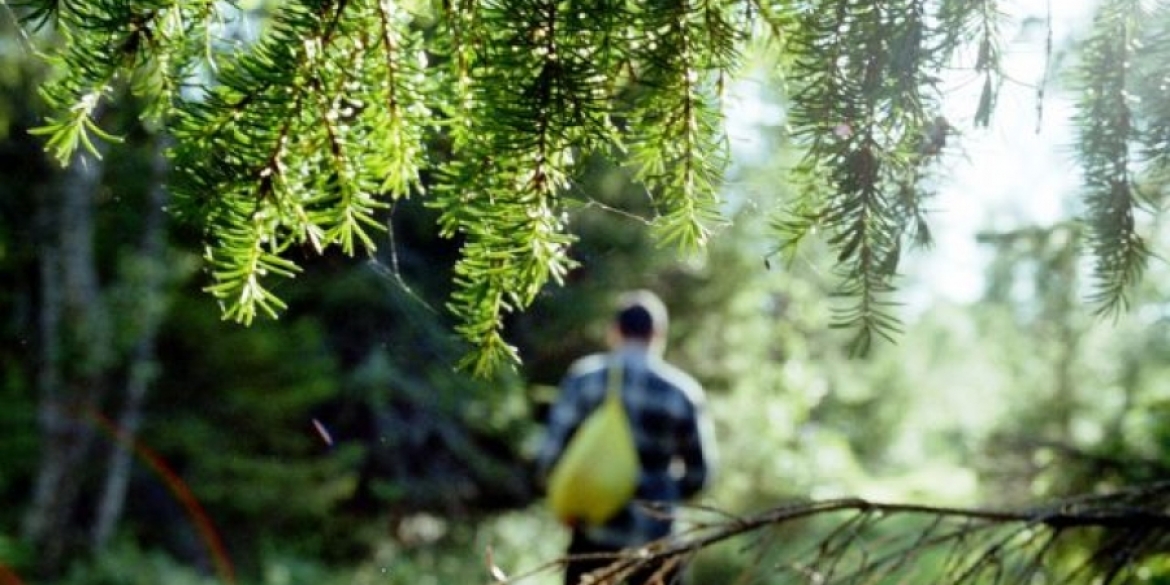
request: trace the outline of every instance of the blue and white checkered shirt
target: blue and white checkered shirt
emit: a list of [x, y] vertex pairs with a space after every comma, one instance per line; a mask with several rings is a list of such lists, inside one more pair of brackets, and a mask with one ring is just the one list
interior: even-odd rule
[[628, 343], [613, 353], [592, 355], [577, 361], [562, 381], [560, 395], [550, 412], [547, 432], [538, 457], [541, 472], [546, 476], [581, 422], [600, 405], [606, 394], [608, 366], [616, 361], [621, 362], [623, 404], [630, 419], [641, 466], [639, 484], [633, 501], [603, 525], [578, 527], [588, 539], [598, 544], [618, 548], [641, 545], [669, 535], [674, 504], [693, 496], [707, 483], [714, 458], [712, 429], [705, 407], [705, 399], [701, 385], [690, 376], [664, 361], [640, 343]]

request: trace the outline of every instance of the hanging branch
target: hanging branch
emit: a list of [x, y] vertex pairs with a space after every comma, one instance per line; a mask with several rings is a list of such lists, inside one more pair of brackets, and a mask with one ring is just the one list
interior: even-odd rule
[[865, 354], [876, 336], [891, 338], [899, 327], [888, 296], [892, 291], [905, 239], [924, 246], [931, 241], [922, 203], [932, 195], [920, 181], [943, 147], [949, 127], [938, 114], [936, 80], [930, 73], [937, 66], [927, 45], [928, 35], [923, 2], [852, 3], [827, 1], [806, 12], [790, 39], [790, 52], [799, 56], [794, 66], [798, 87], [792, 96], [790, 118], [794, 134], [807, 152], [795, 171], [804, 193], [775, 224], [783, 239], [781, 249], [790, 253], [810, 234], [821, 229], [837, 254], [838, 272], [842, 282], [837, 294], [851, 304], [837, 312], [835, 326], [856, 330], [850, 349]]
[[142, 117], [154, 125], [164, 122], [179, 98], [179, 91], [191, 71], [192, 62], [206, 41], [210, 24], [219, 15], [216, 3], [210, 0], [192, 2], [95, 0], [84, 2], [30, 2], [22, 6], [27, 12], [25, 21], [38, 28], [52, 24], [62, 46], [50, 58], [59, 76], [43, 88], [41, 94], [53, 112], [33, 134], [47, 136], [46, 147], [64, 167], [78, 147], [85, 148], [91, 155], [98, 156], [94, 138], [114, 143], [120, 139], [99, 127], [94, 115], [100, 106], [111, 98], [120, 80], [127, 80], [133, 94], [145, 99]]
[[588, 15], [564, 8], [555, 0], [505, 0], [485, 4], [471, 17], [461, 19], [469, 28], [459, 33], [474, 35], [480, 42], [464, 63], [457, 60], [457, 82], [471, 89], [465, 108], [453, 111], [454, 158], [442, 167], [444, 181], [431, 205], [443, 211], [439, 220], [445, 235], [464, 237], [461, 257], [455, 265], [457, 288], [448, 306], [462, 320], [457, 330], [477, 348], [461, 365], [485, 375], [502, 362], [517, 361], [516, 350], [504, 341], [501, 333], [503, 316], [528, 306], [547, 282], [560, 282], [572, 264], [566, 252], [573, 239], [567, 232], [559, 199], [573, 171], [574, 148], [588, 152], [607, 140], [610, 129], [605, 104], [609, 96], [604, 78], [588, 62], [590, 47], [565, 29]]
[[[974, 49], [974, 64], [960, 64], [969, 68], [982, 80], [980, 95], [973, 118], [976, 127], [989, 127], [998, 99], [999, 89], [1004, 79], [1002, 71], [1001, 23], [1006, 17], [1000, 9], [998, 0], [942, 0], [938, 13], [940, 37], [938, 51], [938, 65], [942, 67], [951, 66], [966, 50]], [[1049, 43], [1046, 51], [1052, 51]]]
[[645, 184], [658, 199], [663, 213], [654, 224], [660, 241], [686, 249], [694, 249], [705, 244], [712, 230], [721, 220], [718, 190], [721, 174], [727, 163], [728, 147], [722, 129], [722, 115], [718, 107], [718, 86], [737, 61], [741, 33], [731, 20], [728, 7], [714, 0], [659, 0], [648, 4], [637, 14], [641, 25], [631, 42], [637, 84], [633, 109], [628, 118], [630, 163], [636, 170], [636, 179]]
[[1088, 246], [1095, 259], [1093, 274], [1097, 291], [1091, 297], [1101, 314], [1114, 314], [1128, 307], [1128, 291], [1141, 276], [1149, 254], [1145, 240], [1138, 234], [1135, 214], [1141, 201], [1134, 182], [1131, 155], [1131, 141], [1136, 137], [1129, 73], [1133, 60], [1140, 6], [1134, 0], [1107, 0], [1098, 8], [1091, 36], [1083, 49], [1083, 63], [1079, 72], [1079, 84], [1083, 88], [1075, 119], [1079, 132], [1077, 148], [1084, 179]]
[[[177, 173], [173, 186], [180, 214], [205, 224], [210, 244], [205, 255], [216, 283], [206, 288], [224, 303], [225, 316], [246, 324], [251, 322], [260, 311], [274, 316], [285, 304], [262, 282], [272, 275], [291, 277], [300, 269], [282, 255], [294, 243], [309, 241], [320, 247], [322, 229], [306, 225], [312, 198], [318, 195], [304, 182], [314, 180], [306, 171], [319, 161], [336, 161], [337, 150], [314, 148], [315, 157], [304, 157], [299, 147], [311, 140], [325, 142], [332, 126], [313, 116], [312, 104], [319, 98], [328, 49], [342, 12], [343, 5], [311, 6], [298, 4], [289, 6], [274, 23], [271, 35], [251, 52], [221, 67], [217, 86], [199, 101], [189, 102], [179, 114], [174, 155]], [[330, 152], [330, 158], [323, 159], [322, 152]]]
[[1170, 178], [1170, 100], [1165, 99], [1167, 84], [1170, 79], [1170, 27], [1158, 12], [1145, 12], [1144, 24], [1134, 42], [1140, 44], [1142, 59], [1134, 59], [1131, 65], [1131, 88], [1134, 96], [1131, 105], [1135, 118], [1135, 131], [1140, 147], [1133, 152], [1134, 158], [1143, 164], [1143, 191], [1142, 196], [1148, 195], [1150, 207], [1160, 209], [1166, 195], [1156, 186], [1165, 185]]
[[[788, 126], [803, 156], [793, 175], [798, 187], [775, 222], [782, 252], [792, 253], [812, 233], [822, 234], [836, 255], [840, 302], [834, 325], [854, 329], [853, 350], [863, 353], [876, 339], [893, 337], [899, 328], [892, 298], [904, 250], [930, 244], [931, 173], [944, 152], [951, 127], [941, 115], [940, 73], [956, 66], [970, 70], [983, 85], [973, 117], [977, 127], [990, 124], [1003, 80], [1000, 0], [647, 0], [445, 0], [436, 6], [387, 0], [296, 0], [281, 4], [259, 40], [230, 44], [216, 37], [252, 16], [215, 0], [28, 0], [17, 8], [31, 26], [53, 27], [60, 42], [47, 51], [59, 76], [43, 91], [52, 111], [41, 129], [51, 153], [61, 160], [109, 135], [94, 121], [94, 112], [124, 87], [145, 99], [144, 117], [173, 136], [175, 214], [204, 229], [211, 293], [221, 301], [225, 316], [245, 323], [284, 309], [273, 284], [297, 274], [296, 254], [337, 248], [346, 255], [373, 251], [386, 206], [429, 185], [426, 204], [439, 211], [438, 228], [462, 245], [449, 307], [459, 321], [458, 330], [475, 348], [464, 364], [481, 373], [517, 357], [502, 335], [504, 320], [570, 271], [567, 195], [579, 161], [590, 155], [622, 153], [654, 199], [653, 227], [660, 241], [686, 249], [702, 246], [721, 222], [719, 189], [729, 152], [719, 100], [745, 49], [777, 50], [776, 62], [789, 90]], [[1143, 180], [1164, 181], [1170, 142], [1163, 87], [1166, 76], [1164, 6], [1130, 0], [1104, 1], [1081, 60], [1078, 151], [1083, 166], [1089, 249], [1096, 259], [1097, 305], [1104, 314], [1123, 309], [1150, 253], [1136, 226]], [[1138, 59], [1137, 39], [1147, 40], [1155, 57]], [[773, 45], [751, 44], [760, 34], [772, 37]]]
[[274, 316], [285, 306], [266, 284], [272, 276], [293, 277], [300, 268], [286, 257], [289, 250], [306, 244], [319, 253], [334, 245], [347, 255], [376, 249], [371, 233], [385, 228], [375, 215], [392, 201], [419, 189], [430, 113], [423, 100], [424, 78], [417, 58], [421, 44], [407, 17], [390, 4], [373, 0], [336, 1], [291, 3], [277, 16], [267, 37], [249, 51], [225, 61], [208, 93], [183, 104], [176, 133], [179, 141], [173, 155], [178, 172], [174, 185], [180, 214], [205, 225], [209, 244], [206, 256], [216, 283], [206, 288], [224, 303], [225, 316], [249, 324], [260, 312]]

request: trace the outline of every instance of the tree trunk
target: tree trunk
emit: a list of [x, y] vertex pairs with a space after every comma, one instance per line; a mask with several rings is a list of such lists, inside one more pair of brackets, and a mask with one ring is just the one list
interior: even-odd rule
[[85, 419], [98, 408], [105, 384], [105, 376], [113, 353], [109, 322], [100, 290], [94, 246], [95, 197], [101, 180], [99, 161], [88, 155], [79, 155], [64, 175], [62, 183], [41, 190], [37, 217], [42, 241], [40, 263], [41, 290], [39, 327], [38, 418], [42, 443], [39, 469], [34, 484], [31, 504], [25, 518], [24, 535], [35, 551], [38, 573], [49, 576], [59, 572], [64, 556], [74, 543], [69, 530], [83, 482], [86, 458], [93, 441], [93, 426]]
[[158, 327], [165, 310], [165, 295], [163, 290], [166, 279], [166, 219], [164, 209], [168, 198], [164, 183], [167, 166], [164, 140], [158, 139], [156, 143], [153, 165], [153, 179], [146, 203], [142, 240], [135, 262], [139, 263], [138, 270], [128, 278], [135, 278], [131, 294], [139, 300], [138, 312], [133, 320], [135, 343], [130, 359], [122, 409], [117, 422], [118, 436], [111, 449], [102, 490], [91, 535], [91, 547], [94, 552], [102, 551], [113, 534], [121, 517], [132, 470], [132, 448], [141, 424], [146, 395], [157, 374], [155, 346]]

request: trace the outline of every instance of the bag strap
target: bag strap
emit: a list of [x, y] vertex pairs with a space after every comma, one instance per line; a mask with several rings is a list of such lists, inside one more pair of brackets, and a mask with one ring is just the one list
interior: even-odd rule
[[623, 369], [620, 359], [610, 359], [610, 363], [607, 368], [607, 396], [612, 395], [616, 395], [620, 399], [621, 393]]

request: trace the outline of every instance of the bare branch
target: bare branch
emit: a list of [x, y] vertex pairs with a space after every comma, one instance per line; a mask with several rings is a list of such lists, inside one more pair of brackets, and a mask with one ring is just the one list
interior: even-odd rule
[[[1129, 580], [1147, 559], [1170, 548], [1170, 481], [1107, 494], [1093, 494], [1017, 511], [874, 502], [859, 498], [793, 502], [750, 516], [740, 517], [698, 506], [686, 511], [707, 516], [676, 537], [608, 556], [614, 563], [592, 574], [594, 585], [612, 585], [638, 570], [687, 562], [704, 549], [748, 535], [754, 539], [739, 551], [748, 555], [738, 583], [762, 582], [769, 572], [792, 583], [839, 584], [901, 582], [912, 577], [915, 582], [1001, 584], [1027, 584], [1040, 580], [1063, 583], [1108, 583]], [[778, 527], [806, 536], [812, 547], [794, 546], [792, 539], [775, 539], [769, 532]], [[509, 584], [561, 566], [571, 559], [566, 557], [513, 577]]]

